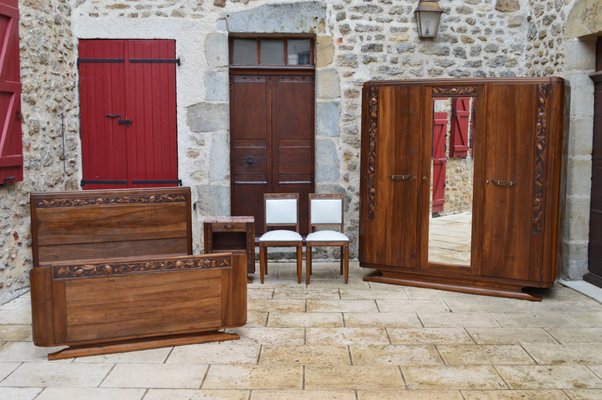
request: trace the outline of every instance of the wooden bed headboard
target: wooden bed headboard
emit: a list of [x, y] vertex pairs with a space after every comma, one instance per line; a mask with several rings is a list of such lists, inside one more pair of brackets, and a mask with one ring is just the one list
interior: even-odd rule
[[33, 266], [38, 267], [42, 263], [62, 261], [124, 257], [162, 255], [192, 255], [191, 198], [190, 188], [182, 188], [154, 188], [42, 193], [31, 193], [30, 199]]

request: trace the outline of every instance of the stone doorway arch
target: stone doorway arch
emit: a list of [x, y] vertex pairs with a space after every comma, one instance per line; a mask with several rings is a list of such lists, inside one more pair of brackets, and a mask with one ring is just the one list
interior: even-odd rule
[[562, 276], [570, 280], [580, 280], [588, 270], [588, 248], [590, 237], [589, 229], [591, 196], [593, 126], [594, 116], [594, 84], [590, 77], [596, 70], [596, 38], [602, 36], [602, 3], [598, 0], [577, 0], [569, 13], [565, 27], [565, 66], [563, 74], [571, 84], [571, 96], [568, 156], [566, 213], [564, 235], [564, 255]]

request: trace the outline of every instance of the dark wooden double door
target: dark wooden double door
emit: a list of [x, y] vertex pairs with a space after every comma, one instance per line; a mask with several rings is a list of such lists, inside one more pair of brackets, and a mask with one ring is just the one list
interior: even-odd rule
[[237, 73], [231, 71], [230, 83], [231, 155], [231, 215], [247, 215], [255, 217], [256, 232], [260, 233], [264, 231], [264, 216], [263, 193], [299, 193], [300, 197], [299, 212], [301, 233], [308, 233], [308, 194], [314, 191], [314, 77], [312, 69], [311, 73], [288, 74], [262, 73]]
[[590, 230], [588, 260], [588, 272], [584, 277], [585, 280], [602, 288], [602, 37], [597, 40], [597, 50], [596, 73], [592, 75], [595, 86], [593, 147], [592, 156], [592, 180], [590, 214]]

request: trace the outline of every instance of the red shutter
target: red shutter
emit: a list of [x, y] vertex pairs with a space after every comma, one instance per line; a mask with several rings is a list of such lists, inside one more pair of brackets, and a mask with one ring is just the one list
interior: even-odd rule
[[448, 120], [448, 114], [445, 112], [435, 112], [433, 128], [433, 159], [432, 204], [432, 213], [438, 213], [444, 210], [445, 195], [446, 165], [447, 161], [446, 154], [446, 140]]
[[167, 61], [176, 59], [175, 40], [127, 40], [125, 47], [127, 61], [125, 65], [127, 118], [133, 122], [127, 132], [128, 144], [128, 172], [131, 187], [178, 186], [177, 149], [176, 98], [176, 64], [169, 62], [158, 62], [162, 60]]
[[86, 189], [103, 189], [108, 188], [174, 186], [178, 185], [177, 165], [176, 84], [175, 40], [81, 40], [79, 45], [80, 103], [83, 175], [82, 186]]
[[450, 143], [450, 157], [455, 158], [466, 158], [469, 151], [469, 130], [470, 98], [457, 98], [452, 100], [452, 119]]
[[0, 185], [11, 183], [23, 180], [23, 165], [21, 119], [21, 95], [18, 24], [18, 0], [0, 0], [0, 124]]
[[125, 119], [125, 109], [124, 40], [81, 40], [79, 44], [80, 106], [83, 181], [82, 185], [84, 189], [128, 188], [127, 161], [127, 126], [117, 123], [121, 119]]

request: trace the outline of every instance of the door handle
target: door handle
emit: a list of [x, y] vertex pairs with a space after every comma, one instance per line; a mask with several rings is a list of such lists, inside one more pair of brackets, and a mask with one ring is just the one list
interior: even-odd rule
[[416, 178], [415, 176], [409, 175], [391, 175], [391, 180], [396, 181], [402, 181], [415, 180]]
[[246, 166], [251, 167], [255, 165], [256, 164], [256, 160], [254, 156], [253, 156], [250, 155], [245, 157], [245, 162]]
[[490, 182], [499, 187], [510, 187], [514, 186], [518, 184], [518, 181], [510, 180], [502, 180], [488, 179], [487, 178], [486, 183], [490, 183]]
[[109, 114], [105, 115], [105, 118], [110, 118], [112, 119], [121, 118], [121, 115], [117, 114]]

